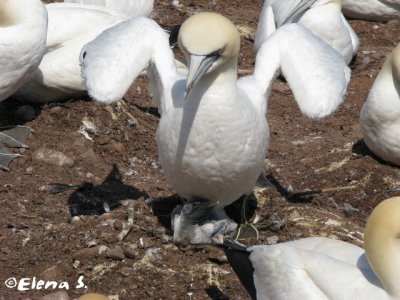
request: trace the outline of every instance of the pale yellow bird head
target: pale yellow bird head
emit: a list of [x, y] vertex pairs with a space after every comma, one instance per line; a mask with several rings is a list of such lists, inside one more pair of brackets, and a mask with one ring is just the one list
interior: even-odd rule
[[189, 92], [192, 87], [205, 75], [213, 72], [223, 65], [234, 60], [236, 62], [240, 46], [240, 36], [234, 24], [228, 19], [220, 14], [209, 12], [201, 12], [189, 18], [182, 24], [178, 38], [178, 43], [181, 50], [184, 54], [189, 68], [189, 72], [186, 85], [186, 91]]

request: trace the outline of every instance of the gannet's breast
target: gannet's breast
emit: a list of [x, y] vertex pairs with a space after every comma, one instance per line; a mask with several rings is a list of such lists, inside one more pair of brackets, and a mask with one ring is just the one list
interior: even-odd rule
[[[220, 208], [228, 205], [244, 194], [251, 192], [253, 186], [261, 172], [267, 146], [268, 130], [264, 114], [259, 112], [248, 100], [219, 87], [220, 91], [225, 91], [225, 99], [221, 92], [216, 95], [203, 96], [196, 111], [179, 107], [162, 116], [156, 136], [161, 165], [169, 182], [181, 196], [189, 199], [193, 196], [201, 197], [217, 203]], [[191, 98], [184, 101], [197, 101]], [[238, 97], [236, 101], [230, 97]], [[189, 122], [193, 117], [193, 123]]]
[[[400, 166], [400, 83], [394, 79], [391, 72], [387, 72], [381, 71], [371, 89], [367, 99], [362, 108], [360, 115], [360, 124], [365, 143], [376, 155], [387, 161]], [[389, 62], [387, 61], [382, 69], [384, 69]]]

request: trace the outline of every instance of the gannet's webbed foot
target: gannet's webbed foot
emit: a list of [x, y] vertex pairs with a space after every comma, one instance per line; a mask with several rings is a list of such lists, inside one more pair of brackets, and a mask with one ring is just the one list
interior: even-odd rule
[[173, 234], [173, 238], [175, 242], [187, 241], [192, 244], [203, 243], [210, 243], [213, 236], [217, 234], [226, 235], [232, 235], [236, 229], [237, 224], [228, 217], [222, 209], [214, 209], [214, 205], [207, 200], [199, 198], [195, 198], [183, 205], [178, 205], [172, 213], [171, 219]]
[[10, 152], [5, 145], [10, 147], [21, 148], [27, 148], [26, 142], [27, 136], [33, 131], [29, 127], [18, 126], [11, 128], [0, 128], [0, 169], [9, 171], [9, 166], [10, 162], [21, 155]]

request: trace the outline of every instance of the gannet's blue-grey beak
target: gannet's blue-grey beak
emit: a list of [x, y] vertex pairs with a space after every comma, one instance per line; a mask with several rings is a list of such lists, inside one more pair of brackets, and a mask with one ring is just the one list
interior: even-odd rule
[[188, 94], [192, 88], [209, 69], [212, 65], [219, 57], [219, 56], [218, 52], [214, 52], [206, 56], [200, 55], [190, 55], [189, 67], [189, 71], [186, 83], [186, 94]]

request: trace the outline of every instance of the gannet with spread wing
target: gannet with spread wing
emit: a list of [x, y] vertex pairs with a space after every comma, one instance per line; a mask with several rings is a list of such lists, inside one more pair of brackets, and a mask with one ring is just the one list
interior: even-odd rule
[[353, 57], [357, 53], [359, 46], [359, 41], [356, 34], [341, 12], [342, 6], [342, 0], [265, 0], [260, 16], [257, 28], [255, 42], [255, 50], [257, 51], [263, 43], [276, 29], [285, 24], [290, 23], [300, 23], [326, 42], [339, 52], [344, 58], [346, 63], [350, 63]]
[[179, 33], [178, 42], [190, 69], [187, 77], [176, 71], [173, 53], [168, 44], [168, 36], [154, 21], [142, 18], [128, 20], [105, 31], [83, 49], [81, 54], [82, 74], [89, 93], [97, 102], [110, 103], [120, 100], [133, 81], [146, 66], [156, 103], [161, 115], [156, 137], [161, 165], [168, 181], [182, 198], [186, 199], [186, 204], [174, 213], [172, 219], [175, 241], [186, 239], [193, 243], [208, 242], [213, 234], [229, 232], [237, 226], [225, 214], [223, 208], [251, 191], [262, 170], [269, 139], [268, 125], [265, 117], [268, 97], [274, 80], [282, 71], [292, 89], [301, 111], [308, 116], [316, 119], [331, 115], [342, 101], [350, 75], [349, 70], [342, 58], [337, 52], [298, 23], [282, 27], [266, 41], [257, 54], [255, 69], [252, 75], [237, 79], [237, 61], [240, 43], [239, 33], [228, 19], [218, 14], [204, 12], [193, 16], [184, 22]]

